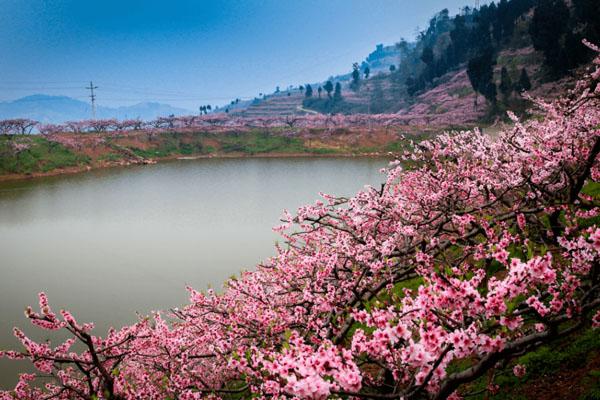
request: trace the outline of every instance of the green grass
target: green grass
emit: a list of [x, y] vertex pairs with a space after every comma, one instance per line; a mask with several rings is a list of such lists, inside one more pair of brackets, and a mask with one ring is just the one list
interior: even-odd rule
[[[17, 135], [12, 137], [0, 137], [0, 174], [29, 174], [39, 172], [48, 172], [58, 168], [62, 168], [88, 164], [90, 160], [87, 156], [74, 153], [73, 151], [58, 143], [49, 141], [45, 138], [41, 136], [30, 135], [30, 136]], [[27, 149], [17, 153], [13, 148], [12, 143], [19, 143], [29, 145]]]
[[290, 153], [305, 152], [306, 149], [302, 140], [298, 138], [292, 138], [284, 136], [278, 136], [262, 131], [252, 131], [244, 134], [227, 134], [221, 140], [221, 149], [224, 153], [239, 152], [249, 154], [274, 153]]
[[122, 159], [125, 157], [121, 154], [117, 153], [114, 153], [110, 152], [112, 153], [107, 153], [102, 155], [99, 157], [98, 158], [99, 161], [117, 161]]
[[260, 130], [253, 130], [249, 132], [239, 133], [232, 132], [222, 135], [212, 137], [218, 139], [221, 153], [242, 153], [250, 155], [274, 153], [289, 154], [297, 153], [318, 154], [334, 154], [341, 151], [331, 148], [319, 148], [307, 147], [305, 142], [302, 138], [285, 136], [278, 134]]
[[600, 370], [592, 370], [588, 372], [586, 377], [584, 378], [582, 383], [589, 388], [586, 393], [582, 396], [580, 396], [580, 400], [600, 400]]
[[162, 158], [174, 155], [181, 155], [186, 156], [198, 154], [206, 154], [207, 150], [203, 145], [200, 138], [195, 138], [196, 140], [182, 142], [182, 135], [175, 133], [166, 133], [161, 135], [159, 139], [155, 142], [155, 146], [144, 149], [136, 147], [127, 147], [138, 156], [145, 158]]
[[[600, 183], [592, 182], [587, 183], [582, 190], [583, 194], [593, 197], [596, 201], [600, 200]], [[579, 222], [582, 227], [589, 227], [595, 225], [600, 225], [600, 216], [596, 216], [591, 218], [582, 219], [581, 218]]]
[[335, 154], [340, 152], [335, 149], [329, 148], [306, 148], [305, 151], [309, 153], [316, 154], [324, 154], [322, 155], [329, 154]]
[[[521, 399], [527, 398], [521, 392], [525, 385], [530, 382], [534, 383], [537, 379], [551, 377], [563, 370], [582, 368], [595, 356], [600, 352], [600, 330], [591, 328], [584, 331], [578, 336], [574, 338], [563, 338], [550, 343], [520, 357], [511, 364], [496, 378], [495, 383], [500, 386], [501, 392], [488, 398], [500, 400]], [[586, 393], [581, 399], [589, 400], [596, 399], [600, 400], [600, 384], [598, 378], [600, 371], [593, 370], [588, 372], [586, 378], [580, 383], [586, 386]], [[468, 387], [468, 392], [477, 392], [485, 388], [487, 384], [487, 376], [483, 376]], [[513, 364], [521, 364], [526, 367], [527, 373], [523, 378], [516, 378], [512, 372]], [[486, 394], [482, 393], [468, 398], [482, 400], [486, 398]]]
[[[204, 132], [199, 132], [192, 135], [176, 134], [162, 135], [151, 148], [144, 149], [133, 147], [129, 147], [136, 155], [146, 158], [161, 158], [176, 155], [188, 155], [223, 153], [223, 154], [240, 153], [249, 155], [275, 153], [293, 153], [326, 154], [336, 153], [336, 149], [322, 148], [307, 148], [303, 139], [281, 135], [279, 131], [271, 132], [256, 129], [248, 132], [229, 132], [216, 134]], [[209, 140], [211, 144], [206, 144]]]

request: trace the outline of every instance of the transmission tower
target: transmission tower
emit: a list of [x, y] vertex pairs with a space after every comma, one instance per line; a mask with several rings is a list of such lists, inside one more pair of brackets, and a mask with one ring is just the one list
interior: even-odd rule
[[96, 120], [96, 109], [95, 102], [96, 96], [94, 93], [94, 89], [97, 89], [98, 87], [93, 85], [92, 81], [90, 81], [90, 83], [88, 87], [85, 88], [90, 90], [90, 95], [92, 110], [92, 119]]

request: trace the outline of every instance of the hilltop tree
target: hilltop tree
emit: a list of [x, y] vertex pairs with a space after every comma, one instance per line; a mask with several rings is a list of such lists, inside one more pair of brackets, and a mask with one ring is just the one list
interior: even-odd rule
[[313, 90], [311, 85], [309, 84], [306, 85], [305, 97], [308, 98], [312, 97], [313, 95]]
[[327, 93], [328, 98], [332, 98], [331, 94], [334, 89], [333, 83], [329, 80], [328, 80], [323, 87], [323, 88]]
[[392, 73], [396, 71], [396, 66], [392, 64], [392, 65], [389, 66], [389, 71]]
[[513, 89], [514, 89], [513, 84], [507, 69], [503, 66], [501, 70], [501, 79], [499, 87], [500, 92], [502, 93], [503, 99], [505, 102], [508, 101], [512, 93]]
[[531, 83], [526, 69], [522, 68], [518, 82], [516, 84], [515, 88], [518, 92], [529, 91], [531, 88]]
[[370, 69], [368, 65], [366, 67], [365, 65], [364, 72], [364, 78], [367, 79], [369, 78], [370, 74]]
[[323, 90], [322, 86], [319, 86], [318, 89], [318, 98], [321, 98], [321, 95]]
[[[200, 114], [203, 115], [204, 113], [204, 115], [208, 114], [209, 110], [210, 112], [212, 108], [211, 105], [204, 105], [199, 107]], [[233, 100], [231, 104], [234, 104]]]

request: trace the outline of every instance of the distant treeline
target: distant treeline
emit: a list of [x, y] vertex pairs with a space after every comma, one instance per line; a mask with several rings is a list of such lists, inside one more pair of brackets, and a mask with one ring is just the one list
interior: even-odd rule
[[236, 117], [225, 113], [196, 116], [176, 116], [160, 117], [152, 121], [132, 120], [101, 119], [95, 120], [69, 121], [62, 124], [42, 124], [36, 121], [28, 119], [14, 119], [0, 120], [0, 135], [23, 135], [35, 133], [46, 135], [52, 135], [62, 133], [116, 133], [132, 131], [160, 132], [179, 131], [196, 131], [227, 129], [231, 130], [261, 128], [302, 128], [306, 129], [357, 128], [376, 126], [381, 127], [403, 126], [418, 124], [429, 124], [423, 120], [423, 116], [408, 116], [396, 114], [360, 114], [346, 115], [318, 114], [263, 117]]

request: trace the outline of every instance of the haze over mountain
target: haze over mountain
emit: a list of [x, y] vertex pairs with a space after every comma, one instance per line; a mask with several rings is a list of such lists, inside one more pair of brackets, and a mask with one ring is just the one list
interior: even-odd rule
[[[71, 120], [81, 120], [91, 118], [91, 104], [65, 96], [53, 96], [42, 94], [37, 94], [20, 98], [13, 101], [0, 102], [0, 119], [17, 118], [27, 118], [46, 123], [60, 123]], [[160, 116], [194, 114], [192, 111], [157, 102], [144, 102], [128, 106], [113, 107], [97, 106], [96, 117], [101, 119], [108, 118], [127, 119], [127, 118], [147, 120], [155, 119]]]
[[375, 43], [393, 43], [404, 37], [411, 41], [417, 26], [425, 26], [433, 11], [447, 6], [453, 14], [473, 0], [380, 0], [376, 1], [344, 0], [319, 1], [264, 0], [257, 3], [233, 0], [179, 0], [172, 3], [156, 0], [133, 1], [109, 0], [91, 2], [68, 0], [44, 1], [3, 0], [0, 16], [0, 47], [4, 51], [0, 61], [0, 101], [8, 101], [36, 93], [67, 96], [84, 100], [89, 91], [84, 89], [91, 79], [98, 88], [98, 99], [101, 104], [112, 107], [149, 101], [156, 101], [194, 110], [205, 104], [224, 105], [234, 98], [249, 99], [280, 87], [322, 80], [332, 74], [349, 72], [352, 65], [371, 50]]

